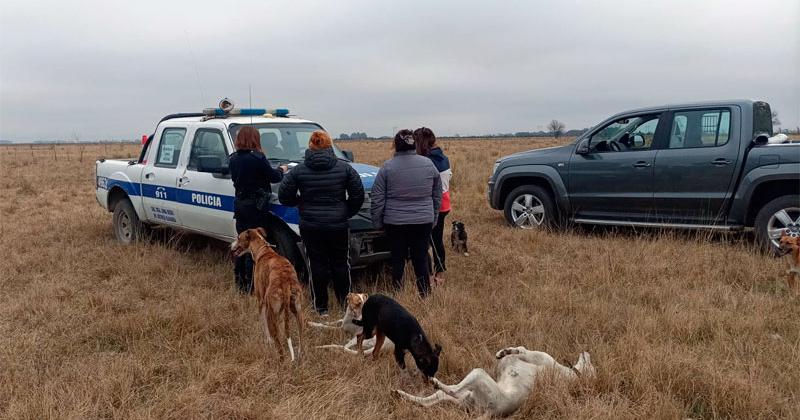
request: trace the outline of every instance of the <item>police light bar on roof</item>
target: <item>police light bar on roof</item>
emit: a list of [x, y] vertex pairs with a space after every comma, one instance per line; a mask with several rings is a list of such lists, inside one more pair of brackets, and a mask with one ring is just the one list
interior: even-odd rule
[[242, 116], [260, 116], [269, 114], [275, 117], [287, 117], [289, 114], [289, 110], [282, 108], [273, 109], [251, 108], [233, 108], [228, 111], [221, 108], [207, 108], [203, 110], [203, 114], [208, 117]]

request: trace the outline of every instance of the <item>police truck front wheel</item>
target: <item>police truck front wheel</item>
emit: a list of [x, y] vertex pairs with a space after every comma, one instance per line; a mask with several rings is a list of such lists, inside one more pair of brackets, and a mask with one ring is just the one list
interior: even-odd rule
[[113, 230], [115, 238], [123, 244], [128, 245], [142, 239], [145, 229], [145, 227], [138, 217], [131, 203], [128, 199], [122, 199], [115, 205], [113, 216]]
[[276, 251], [290, 261], [295, 268], [299, 282], [306, 283], [308, 279], [308, 275], [304, 258], [297, 245], [294, 235], [290, 232], [288, 228], [280, 227], [268, 230], [268, 241], [275, 245]]

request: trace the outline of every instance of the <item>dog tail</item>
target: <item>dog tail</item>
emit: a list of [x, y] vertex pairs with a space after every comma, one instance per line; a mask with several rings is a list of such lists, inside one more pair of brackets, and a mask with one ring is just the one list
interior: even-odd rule
[[310, 321], [308, 321], [307, 324], [308, 326], [323, 329], [338, 330], [342, 328], [338, 326], [329, 325], [325, 323], [321, 323]]
[[316, 346], [316, 348], [325, 349], [334, 349], [341, 350], [347, 353], [353, 354], [357, 354], [359, 353], [355, 350], [347, 348], [345, 346], [330, 344], [332, 345], [326, 345]]

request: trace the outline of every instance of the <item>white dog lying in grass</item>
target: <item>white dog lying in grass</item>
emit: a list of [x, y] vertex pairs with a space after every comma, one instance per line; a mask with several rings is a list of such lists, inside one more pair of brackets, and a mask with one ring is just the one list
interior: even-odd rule
[[482, 369], [478, 368], [471, 371], [458, 385], [445, 385], [435, 378], [431, 379], [438, 391], [427, 397], [417, 397], [400, 390], [395, 391], [406, 399], [427, 407], [446, 401], [452, 402], [470, 408], [475, 408], [493, 416], [506, 416], [511, 414], [523, 405], [533, 391], [538, 375], [548, 369], [554, 369], [559, 377], [573, 380], [579, 376], [593, 377], [596, 372], [591, 362], [589, 353], [585, 352], [581, 353], [574, 367], [570, 368], [560, 364], [547, 353], [528, 350], [524, 347], [508, 347], [496, 353], [498, 380], [496, 381]]

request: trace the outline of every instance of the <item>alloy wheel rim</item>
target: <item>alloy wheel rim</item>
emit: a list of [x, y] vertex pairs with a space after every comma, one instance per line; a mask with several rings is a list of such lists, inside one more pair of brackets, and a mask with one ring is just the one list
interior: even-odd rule
[[532, 229], [541, 226], [544, 221], [545, 215], [545, 210], [541, 201], [535, 196], [531, 194], [523, 194], [512, 201], [511, 212], [512, 220], [515, 226], [525, 229]]
[[775, 212], [770, 218], [767, 223], [767, 234], [773, 246], [778, 248], [780, 237], [783, 231], [787, 229], [792, 233], [800, 235], [800, 207], [788, 207]]

